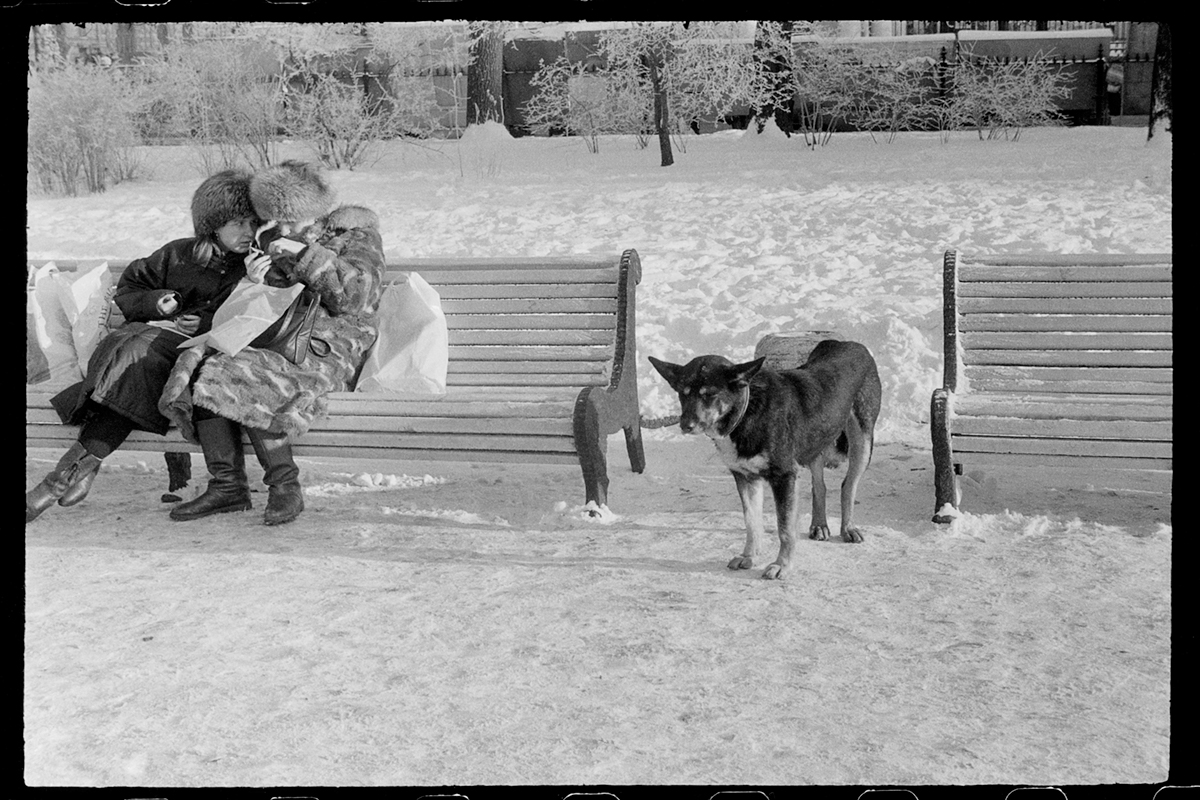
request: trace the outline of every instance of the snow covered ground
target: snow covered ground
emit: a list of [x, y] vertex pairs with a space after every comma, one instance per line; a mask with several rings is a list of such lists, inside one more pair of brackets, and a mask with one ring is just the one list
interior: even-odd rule
[[[637, 300], [641, 409], [649, 420], [677, 413], [676, 399], [644, 360], [648, 354], [678, 362], [706, 352], [745, 361], [766, 333], [826, 329], [868, 345], [878, 361], [884, 389], [877, 452], [859, 496], [863, 546], [804, 542], [793, 580], [772, 584], [723, 568], [743, 539], [736, 493], [708, 445], [663, 427], [646, 433], [647, 472], [630, 474], [619, 435], [610, 442], [611, 514], [593, 521], [581, 511], [582, 481], [575, 469], [426, 463], [302, 462], [309, 511], [289, 527], [265, 529], [256, 512], [183, 525], [167, 521], [161, 458], [122, 451], [108, 461], [84, 505], [50, 511], [26, 530], [25, 780], [34, 784], [109, 785], [791, 783], [1127, 783], [1165, 780], [1169, 755], [1171, 494], [1146, 477], [1109, 471], [977, 470], [964, 477], [964, 516], [946, 527], [935, 524], [927, 411], [941, 372], [941, 252], [952, 247], [974, 253], [1162, 252], [1172, 250], [1172, 151], [1168, 133], [1147, 146], [1142, 128], [1028, 130], [1017, 143], [907, 133], [890, 145], [843, 133], [815, 152], [777, 132], [689, 137], [669, 169], [629, 138], [605, 138], [594, 155], [578, 139], [511, 139], [492, 128], [427, 146], [388, 142], [372, 167], [329, 174], [340, 198], [378, 211], [389, 257], [609, 254], [636, 247], [644, 269]], [[188, 149], [147, 148], [145, 178], [90, 197], [27, 196], [29, 257], [134, 259], [190, 231], [189, 196], [202, 177]], [[27, 487], [40, 479], [59, 453], [27, 449]], [[286, 143], [279, 157], [306, 155], [300, 143]]]

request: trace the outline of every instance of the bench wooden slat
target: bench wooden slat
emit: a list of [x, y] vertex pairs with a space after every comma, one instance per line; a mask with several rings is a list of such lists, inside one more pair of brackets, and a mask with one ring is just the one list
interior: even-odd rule
[[[568, 417], [551, 418], [545, 417], [514, 417], [485, 419], [465, 416], [408, 416], [346, 413], [315, 419], [310, 430], [329, 432], [351, 431], [405, 433], [445, 433], [497, 435], [520, 435], [562, 437], [572, 437], [572, 420]], [[77, 430], [61, 424], [55, 412], [50, 409], [31, 408], [26, 411], [26, 428], [40, 437], [46, 434], [41, 427], [72, 430], [69, 436], [73, 437]]]
[[973, 266], [1012, 267], [1035, 267], [1072, 268], [1081, 266], [1094, 267], [1119, 267], [1145, 265], [1170, 265], [1174, 259], [1171, 253], [1134, 254], [981, 254], [959, 262], [959, 270]]
[[1019, 417], [1032, 419], [1117, 420], [1170, 420], [1172, 416], [1172, 402], [1169, 396], [1150, 395], [1138, 396], [1106, 395], [1001, 395], [968, 393], [954, 398], [953, 408], [956, 419], [972, 416], [999, 417]]
[[389, 258], [387, 264], [389, 272], [418, 272], [423, 275], [428, 271], [476, 271], [506, 273], [516, 270], [572, 270], [619, 267], [620, 258], [609, 255], [598, 255], [581, 254], [561, 256], [444, 257], [440, 256], [412, 258]]
[[329, 431], [314, 428], [303, 437], [303, 441], [308, 447], [333, 446], [362, 449], [378, 448], [401, 450], [436, 450], [443, 449], [465, 451], [545, 452], [575, 453], [576, 449], [572, 435], [558, 436], [499, 435], [478, 434], [458, 435], [447, 433], [428, 433]]
[[1041, 439], [1033, 438], [965, 436], [951, 435], [955, 452], [964, 454], [986, 452], [995, 454], [1062, 455], [1080, 456], [1092, 459], [1115, 458], [1149, 458], [1169, 461], [1171, 457], [1171, 443], [1112, 440]]
[[1172, 350], [1172, 337], [1171, 333], [1046, 332], [963, 332], [962, 340], [968, 349], [1095, 350]]
[[990, 298], [1144, 298], [1172, 296], [1172, 284], [1168, 282], [1130, 282], [1109, 281], [1103, 282], [964, 282], [959, 286], [959, 297], [964, 299], [977, 297]]
[[965, 350], [963, 360], [965, 365], [1060, 366], [1117, 366], [1140, 367], [1169, 367], [1172, 363], [1172, 351], [1103, 351], [1085, 350], [1071, 351], [1065, 350], [1057, 351], [1007, 350], [998, 349], [994, 350]]
[[575, 405], [574, 401], [481, 402], [460, 402], [381, 400], [370, 402], [355, 402], [351, 403], [331, 397], [329, 401], [330, 414], [375, 414], [408, 417], [439, 417], [443, 416], [460, 417], [512, 418], [572, 418]]
[[487, 373], [456, 373], [447, 376], [447, 388], [484, 386], [492, 387], [529, 386], [571, 386], [575, 387], [592, 386], [606, 386], [610, 379], [600, 374], [587, 375], [583, 374]]
[[1152, 393], [1170, 393], [1173, 376], [1171, 369], [1163, 368], [1090, 367], [1079, 368], [1064, 367], [978, 366], [971, 371], [970, 388], [977, 389], [988, 382], [1019, 384], [1028, 381], [1032, 391], [1036, 391], [1036, 386], [1042, 384], [1052, 385], [1089, 382], [1142, 383], [1165, 384]]
[[576, 284], [489, 284], [485, 285], [471, 284], [440, 284], [435, 287], [443, 304], [451, 300], [521, 298], [617, 298], [618, 294], [616, 285], [609, 283], [578, 283]]
[[1129, 314], [1169, 315], [1174, 312], [1171, 298], [1015, 298], [963, 297], [958, 302], [958, 313], [966, 315], [974, 313], [1072, 314], [1124, 315]]
[[616, 312], [617, 302], [615, 298], [519, 298], [515, 299], [489, 299], [443, 300], [441, 306], [448, 320], [453, 316], [461, 314], [472, 315], [519, 315], [524, 316], [541, 314], [565, 316], [595, 314], [606, 314], [611, 318]]
[[1074, 380], [999, 379], [991, 380], [976, 375], [971, 378], [971, 390], [996, 394], [1002, 393], [1023, 395], [1031, 392], [1075, 394], [1119, 394], [1136, 396], [1171, 397], [1173, 392], [1171, 382], [1130, 382], [1080, 379]]
[[1119, 315], [1078, 314], [1014, 314], [973, 313], [962, 316], [960, 323], [960, 332], [990, 331], [1007, 331], [1110, 332], [1169, 332], [1173, 330], [1173, 316], [1166, 314]]
[[452, 360], [448, 366], [448, 374], [481, 374], [494, 373], [517, 374], [525, 373], [534, 374], [564, 374], [587, 375], [598, 374], [607, 376], [609, 371], [603, 362], [589, 361], [564, 361], [560, 362], [544, 361], [508, 361], [500, 362], [481, 360]]
[[611, 362], [613, 358], [612, 348], [596, 345], [551, 345], [529, 342], [525, 344], [539, 346], [515, 346], [515, 342], [499, 346], [486, 341], [458, 343], [452, 341], [448, 349], [450, 362], [461, 360], [534, 361], [590, 361]]
[[1053, 439], [1111, 439], [1171, 442], [1172, 436], [1172, 423], [1168, 421], [1155, 422], [1134, 420], [1110, 419], [1085, 421], [1070, 419], [1030, 419], [1015, 417], [986, 417], [956, 416], [954, 437], [974, 435], [985, 436], [1008, 436]]
[[337, 415], [316, 420], [311, 430], [328, 432], [341, 431], [383, 432], [396, 433], [514, 435], [560, 437], [572, 437], [572, 421], [568, 418], [498, 418], [486, 419], [467, 417], [456, 417], [352, 415]]
[[420, 270], [419, 274], [433, 287], [467, 284], [489, 285], [496, 284], [564, 284], [614, 282], [618, 279], [618, 267], [613, 265], [608, 267], [596, 268], [548, 269], [527, 269], [517, 268], [509, 269], [455, 270], [451, 271], [433, 270]]
[[987, 282], [1010, 281], [1028, 282], [1033, 281], [1056, 282], [1117, 282], [1130, 281], [1134, 282], [1155, 281], [1172, 282], [1172, 269], [1171, 264], [1133, 265], [1036, 267], [1024, 266], [1003, 267], [974, 264], [962, 264], [958, 271], [958, 280], [963, 283], [980, 281]]
[[[1082, 466], [1088, 466], [1091, 462], [1074, 455], [1070, 456], [1043, 453], [1029, 454], [1002, 452], [970, 452], [970, 467], [982, 466], [994, 468], [1036, 468], [1077, 469]], [[1104, 458], [1101, 466], [1106, 470], [1147, 472], [1154, 471], [1151, 482], [1163, 491], [1170, 491], [1172, 460], [1168, 458], [1144, 458], [1123, 456]]]
[[446, 315], [447, 327], [452, 329], [588, 329], [614, 331], [615, 327], [615, 319], [613, 314], [572, 313], [528, 314], [460, 313]]
[[[302, 439], [293, 445], [295, 456], [306, 457], [413, 461], [459, 461], [489, 463], [494, 462], [547, 464], [554, 465], [577, 465], [581, 462], [577, 452], [559, 452], [516, 450], [507, 451], [501, 450], [442, 449], [356, 446], [342, 447], [326, 445], [312, 445]], [[166, 450], [177, 448], [160, 448]]]
[[506, 346], [541, 345], [597, 345], [610, 344], [610, 351], [613, 337], [610, 331], [574, 330], [515, 330], [499, 329], [495, 330], [451, 329], [449, 333], [450, 346], [469, 345]]

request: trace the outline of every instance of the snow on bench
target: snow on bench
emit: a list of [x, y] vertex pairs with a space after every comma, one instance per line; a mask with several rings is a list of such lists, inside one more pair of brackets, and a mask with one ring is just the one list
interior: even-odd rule
[[956, 515], [960, 499], [958, 480], [965, 464], [1021, 464], [1067, 468], [1079, 466], [1162, 471], [1169, 478], [1172, 467], [1172, 254], [992, 256], [966, 259], [953, 249], [944, 254], [944, 385], [932, 393], [931, 428], [935, 474], [935, 522], [948, 522]]
[[[579, 464], [583, 474], [586, 504], [608, 505], [607, 435], [622, 431], [633, 472], [644, 471], [636, 372], [635, 299], [641, 272], [637, 252], [631, 249], [616, 257], [440, 258], [394, 260], [388, 263], [388, 282], [415, 270], [439, 292], [449, 331], [449, 365], [446, 396], [427, 400], [400, 400], [383, 393], [338, 392], [330, 395], [329, 416], [316, 420], [308, 433], [294, 442], [295, 455], [390, 460], [437, 460]], [[62, 424], [48, 400], [62, 385], [27, 384], [26, 441], [28, 447], [67, 447], [78, 430]], [[135, 431], [123, 448], [136, 451], [200, 452], [174, 429], [165, 437]], [[100, 263], [55, 260], [61, 270]], [[109, 262], [117, 274], [128, 262]], [[109, 326], [122, 323], [118, 311]]]

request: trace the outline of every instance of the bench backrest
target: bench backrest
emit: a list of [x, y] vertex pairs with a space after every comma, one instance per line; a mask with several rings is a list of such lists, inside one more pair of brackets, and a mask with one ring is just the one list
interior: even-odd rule
[[[392, 260], [387, 263], [386, 281], [404, 280], [409, 272], [417, 272], [438, 292], [448, 325], [450, 354], [448, 386], [614, 386], [625, 363], [633, 361], [634, 293], [641, 276], [637, 252], [629, 250], [618, 256], [527, 257], [519, 258], [432, 258]], [[55, 261], [61, 269], [76, 269], [102, 263], [94, 259], [85, 261]], [[129, 262], [109, 260], [109, 267], [117, 276]], [[109, 326], [121, 324], [120, 312], [116, 310]], [[46, 263], [30, 261], [30, 267]]]
[[1172, 371], [1172, 254], [1134, 255], [1062, 255], [962, 258], [952, 249], [944, 256], [945, 387], [952, 391], [982, 391], [1023, 395], [1062, 392], [1077, 394], [1171, 394]]

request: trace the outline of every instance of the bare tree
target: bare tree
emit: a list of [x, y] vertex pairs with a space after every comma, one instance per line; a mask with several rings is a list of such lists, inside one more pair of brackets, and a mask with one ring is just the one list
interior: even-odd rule
[[791, 21], [760, 21], [756, 22], [754, 46], [756, 60], [771, 90], [767, 94], [767, 102], [753, 110], [758, 132], [762, 130], [767, 121], [773, 117], [778, 127], [790, 137], [792, 128], [791, 119], [791, 100], [781, 102], [777, 99], [786, 93], [791, 95], [792, 77], [791, 39], [795, 23]]
[[1159, 20], [1152, 78], [1151, 103], [1147, 140], [1153, 138], [1157, 124], [1163, 119], [1166, 123], [1166, 131], [1172, 132], [1172, 104], [1171, 81], [1172, 64], [1170, 23]]
[[504, 123], [503, 102], [503, 51], [508, 23], [493, 21], [478, 21], [468, 23], [471, 36], [470, 55], [467, 79], [467, 125], [480, 124], [492, 120]]

